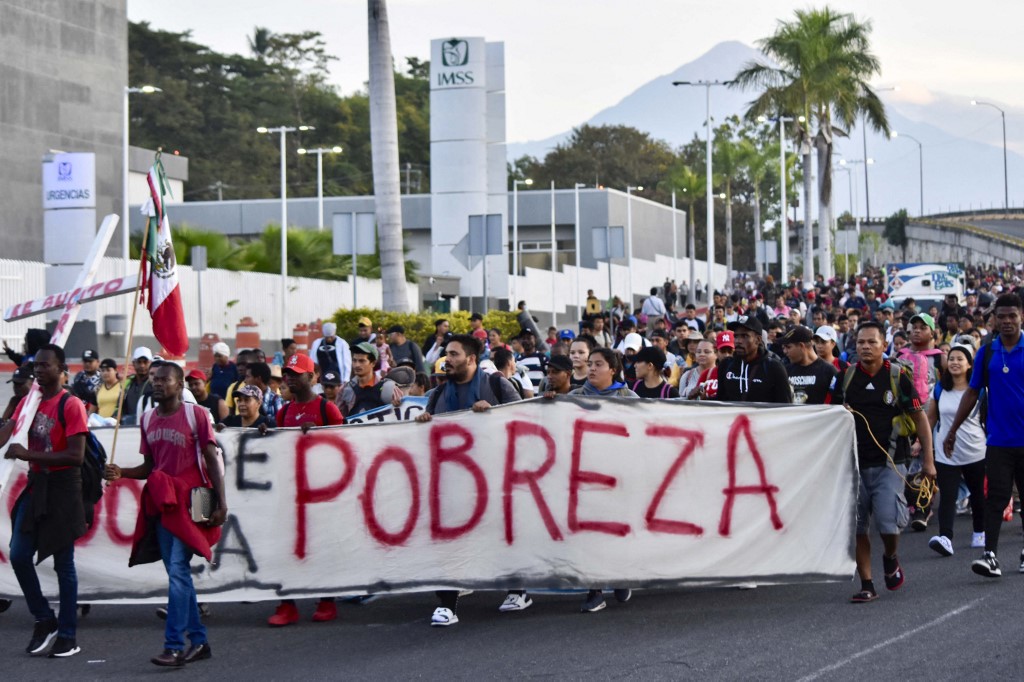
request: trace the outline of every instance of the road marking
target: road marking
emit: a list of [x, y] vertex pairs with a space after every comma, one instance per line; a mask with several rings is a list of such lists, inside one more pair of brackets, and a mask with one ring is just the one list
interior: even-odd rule
[[838, 669], [854, 661], [919, 633], [925, 630], [940, 624], [978, 605], [984, 598], [979, 598], [947, 613], [927, 623], [921, 625], [898, 636], [889, 639], [856, 653], [833, 664], [822, 668], [817, 671], [798, 680], [798, 682], [809, 682]]

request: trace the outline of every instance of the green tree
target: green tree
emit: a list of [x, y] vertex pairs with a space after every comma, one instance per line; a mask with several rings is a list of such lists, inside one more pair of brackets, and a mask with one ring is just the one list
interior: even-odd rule
[[886, 218], [883, 231], [883, 236], [887, 239], [888, 243], [901, 249], [903, 261], [906, 261], [906, 248], [908, 244], [908, 238], [906, 233], [906, 229], [909, 222], [907, 211], [905, 209], [901, 209]]
[[731, 117], [727, 122], [714, 131], [713, 158], [713, 168], [718, 176], [720, 184], [724, 187], [725, 201], [724, 209], [725, 215], [725, 248], [727, 272], [731, 278], [734, 269], [733, 238], [733, 185], [739, 174], [742, 162], [741, 150], [735, 138], [735, 128], [740, 123], [737, 117]]
[[797, 10], [793, 21], [780, 21], [774, 34], [758, 41], [758, 46], [776, 65], [755, 61], [746, 65], [735, 77], [736, 87], [763, 89], [747, 112], [748, 119], [761, 115], [802, 113], [807, 123], [795, 123], [797, 137], [803, 157], [805, 234], [804, 281], [813, 280], [813, 237], [810, 211], [811, 187], [810, 167], [812, 148], [817, 151], [818, 163], [819, 232], [823, 275], [830, 276], [832, 263], [829, 231], [831, 208], [831, 169], [834, 134], [846, 135], [859, 116], [876, 130], [889, 135], [889, 126], [883, 104], [868, 84], [869, 79], [880, 72], [880, 62], [870, 49], [871, 23], [858, 21], [852, 14], [840, 13], [827, 7], [821, 9]]
[[689, 292], [688, 302], [694, 302], [696, 275], [692, 267], [693, 263], [692, 259], [696, 257], [696, 214], [695, 207], [698, 201], [706, 195], [706, 186], [705, 177], [680, 161], [671, 168], [667, 178], [663, 181], [661, 189], [670, 193], [675, 190], [687, 209], [687, 215], [689, 219], [688, 234], [688, 253], [691, 259], [691, 270], [688, 276]]
[[627, 185], [648, 187], [640, 194], [663, 201], [664, 196], [657, 196], [655, 188], [675, 161], [675, 156], [668, 144], [630, 126], [618, 125], [593, 126], [585, 125], [573, 130], [569, 138], [547, 154], [542, 162], [532, 157], [522, 157], [513, 164], [512, 177], [530, 177], [541, 187], [547, 187], [552, 180], [563, 187], [579, 182], [612, 188], [624, 191]]
[[[753, 211], [754, 233], [759, 241], [762, 237], [762, 215], [761, 211], [762, 197], [765, 190], [775, 187], [778, 183], [768, 181], [777, 165], [778, 153], [778, 144], [769, 144], [765, 148], [751, 138], [744, 138], [739, 143], [739, 156], [741, 166], [753, 189]], [[762, 273], [761, 263], [756, 261], [755, 266], [759, 277]]]

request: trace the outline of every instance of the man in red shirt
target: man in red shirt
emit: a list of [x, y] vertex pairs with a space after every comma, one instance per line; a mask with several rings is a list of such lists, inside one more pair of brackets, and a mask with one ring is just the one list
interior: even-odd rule
[[[82, 495], [81, 466], [84, 460], [87, 425], [85, 407], [79, 399], [67, 393], [62, 387], [63, 374], [67, 370], [64, 350], [56, 344], [45, 344], [34, 356], [35, 379], [43, 396], [30, 428], [27, 448], [16, 443], [7, 448], [6, 458], [25, 460], [30, 466], [28, 485], [14, 505], [10, 554], [10, 561], [30, 611], [36, 620], [33, 635], [26, 650], [30, 655], [43, 655], [49, 650], [50, 657], [69, 657], [81, 651], [76, 642], [78, 580], [74, 560], [74, 541], [86, 533], [87, 527]], [[42, 593], [32, 556], [38, 553], [38, 563], [52, 555], [59, 588], [60, 604], [58, 618]], [[9, 441], [25, 403], [23, 399], [10, 421], [0, 429], [0, 447]]]
[[[201, 622], [195, 589], [190, 570], [192, 554], [200, 554], [209, 562], [212, 558], [211, 548], [220, 538], [220, 528], [228, 517], [222, 463], [216, 444], [210, 415], [203, 407], [181, 402], [185, 374], [181, 367], [171, 362], [157, 362], [149, 370], [155, 408], [140, 415], [141, 453], [144, 459], [141, 465], [123, 469], [113, 463], [106, 465], [105, 478], [112, 481], [124, 478], [148, 480], [142, 494], [129, 565], [163, 561], [169, 580], [164, 652], [150, 660], [155, 666], [180, 667], [212, 656], [205, 626]], [[189, 505], [194, 488], [211, 488], [213, 495], [212, 511], [207, 521], [194, 522]], [[186, 652], [184, 642], [186, 630], [192, 646]], [[152, 552], [154, 531], [159, 552]]]
[[[300, 427], [304, 433], [311, 428], [319, 426], [339, 425], [344, 422], [341, 412], [335, 403], [315, 394], [313, 390], [315, 368], [312, 358], [302, 354], [295, 354], [290, 357], [283, 371], [288, 389], [294, 400], [287, 403], [277, 412], [276, 419], [278, 427]], [[275, 612], [268, 620], [269, 625], [275, 627], [287, 626], [297, 622], [300, 616], [294, 599], [282, 600]], [[333, 598], [321, 598], [316, 610], [312, 618], [313, 622], [327, 622], [337, 619], [337, 609]]]

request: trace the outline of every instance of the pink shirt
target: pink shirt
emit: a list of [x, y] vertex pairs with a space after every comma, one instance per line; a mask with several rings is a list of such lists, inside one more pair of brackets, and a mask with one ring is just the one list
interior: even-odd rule
[[152, 458], [155, 471], [160, 471], [172, 477], [178, 477], [198, 470], [198, 458], [195, 438], [185, 413], [186, 408], [195, 410], [196, 431], [201, 449], [215, 440], [209, 417], [203, 408], [196, 409], [193, 405], [182, 403], [178, 411], [168, 417], [161, 416], [156, 409], [144, 420], [145, 428], [141, 429], [141, 441], [140, 452]]

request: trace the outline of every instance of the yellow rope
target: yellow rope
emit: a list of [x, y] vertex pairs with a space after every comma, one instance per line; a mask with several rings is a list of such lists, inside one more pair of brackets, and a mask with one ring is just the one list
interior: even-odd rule
[[889, 464], [900, 477], [908, 488], [918, 494], [914, 505], [920, 510], [928, 507], [937, 490], [937, 486], [935, 482], [919, 473], [908, 479], [900, 473], [887, 448], [882, 447], [872, 430], [869, 422], [865, 415], [847, 405], [846, 408], [852, 413], [862, 418], [869, 435], [878, 448], [885, 454]]

